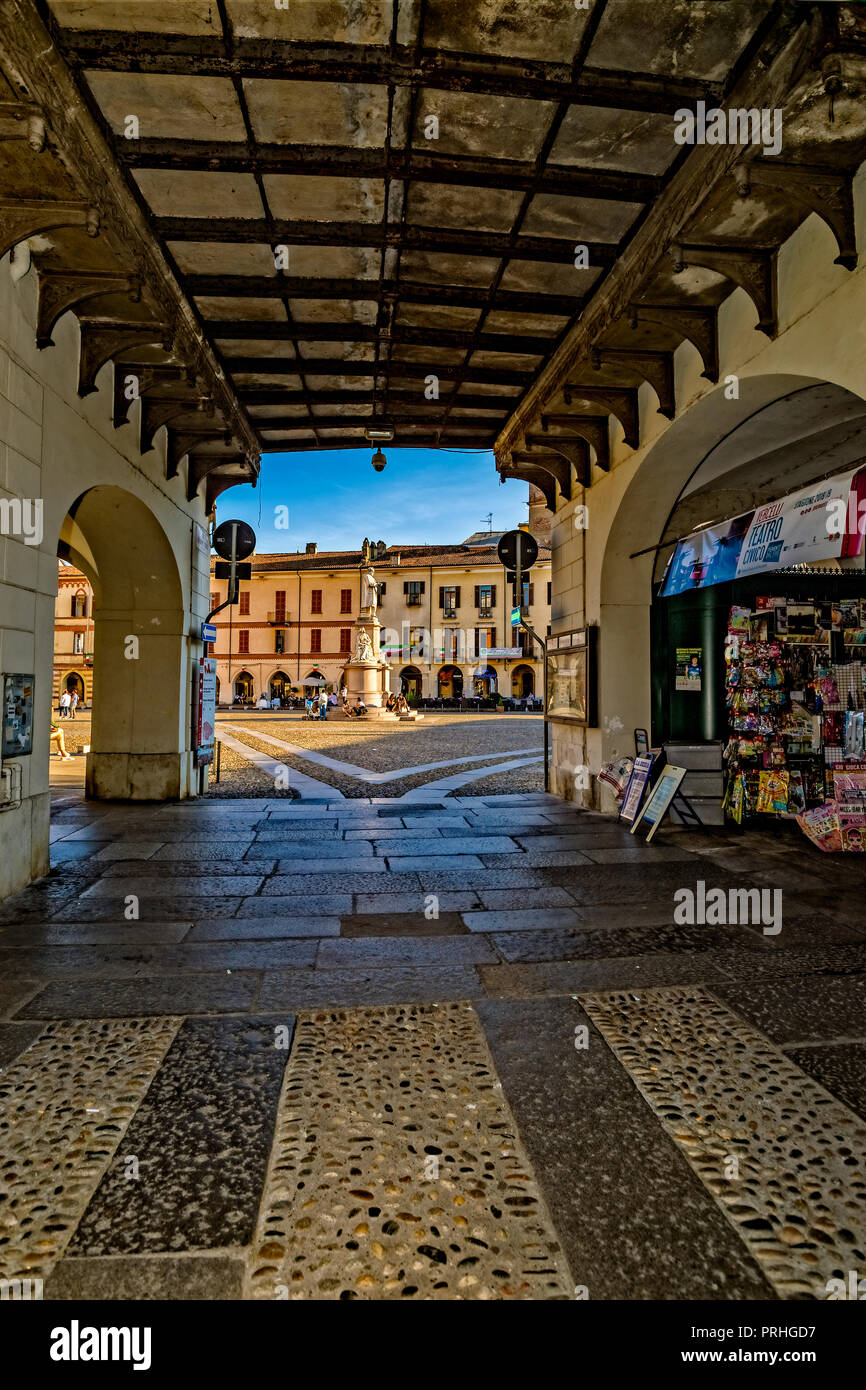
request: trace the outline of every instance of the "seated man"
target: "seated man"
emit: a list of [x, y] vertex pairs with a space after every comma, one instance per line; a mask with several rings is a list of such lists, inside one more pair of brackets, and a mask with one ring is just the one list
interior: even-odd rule
[[58, 724], [52, 721], [50, 727], [50, 750], [56, 744], [61, 760], [71, 760], [72, 755], [67, 752], [65, 746], [65, 736], [63, 731]]

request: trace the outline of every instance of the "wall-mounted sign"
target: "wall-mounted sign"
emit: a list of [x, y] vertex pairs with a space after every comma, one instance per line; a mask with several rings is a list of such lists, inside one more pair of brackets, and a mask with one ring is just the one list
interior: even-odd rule
[[650, 827], [646, 838], [647, 842], [651, 841], [655, 833], [668, 810], [688, 770], [666, 763], [653, 790], [643, 809], [630, 828], [633, 835], [640, 824], [644, 823]]
[[9, 674], [2, 677], [3, 700], [2, 721], [2, 758], [12, 758], [32, 754], [33, 738], [34, 675]]
[[482, 649], [480, 653], [480, 659], [516, 659], [524, 656], [523, 650], [518, 646], [514, 647], [495, 647]]
[[215, 723], [217, 663], [215, 658], [204, 658], [199, 663], [199, 669], [194, 732], [194, 745], [199, 754], [213, 747], [215, 732]]
[[551, 718], [568, 719], [593, 727], [597, 726], [597, 658], [598, 628], [593, 627], [571, 634], [571, 645], [564, 651], [561, 636], [558, 651], [547, 653], [547, 716]]

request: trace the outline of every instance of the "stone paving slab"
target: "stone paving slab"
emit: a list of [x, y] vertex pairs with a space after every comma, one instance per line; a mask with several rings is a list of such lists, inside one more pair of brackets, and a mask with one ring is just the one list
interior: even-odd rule
[[[543, 887], [529, 887], [519, 890], [520, 910], [539, 909], [567, 906], [574, 908], [574, 897], [570, 891], [557, 885], [547, 885]], [[486, 881], [482, 879], [479, 894], [483, 908], [491, 910], [502, 911], [511, 910], [516, 898], [514, 889], [495, 889], [489, 890], [483, 886]]]
[[841, 1037], [857, 1038], [863, 1035], [866, 1016], [866, 975], [810, 974], [806, 989], [798, 978], [765, 976], [756, 984], [723, 982], [713, 986], [714, 994], [752, 1023], [776, 1043], [783, 1044], [828, 1040]]
[[428, 874], [446, 870], [450, 872], [482, 870], [484, 866], [481, 859], [469, 853], [449, 855], [445, 854], [394, 856], [389, 855], [387, 861], [389, 870], [393, 873], [417, 872]]
[[[326, 892], [319, 894], [300, 892], [248, 898], [238, 901], [238, 910], [229, 920], [262, 918], [273, 922], [290, 924], [295, 920], [307, 918], [328, 918], [340, 916], [351, 911], [353, 899], [350, 892]], [[343, 880], [343, 888], [350, 888], [352, 884]], [[208, 919], [214, 922], [216, 916], [212, 913]]]
[[[522, 854], [520, 858], [521, 865], [531, 868], [563, 867], [564, 866], [575, 867], [593, 864], [586, 853], [574, 850], [562, 851], [552, 851], [532, 850]], [[509, 857], [500, 853], [484, 853], [482, 857], [484, 865], [492, 869], [509, 867]]]
[[549, 963], [485, 966], [479, 967], [485, 993], [491, 997], [528, 997], [538, 995], [568, 995], [591, 990], [615, 990], [681, 983], [686, 985], [728, 983], [712, 953], [690, 952]]
[[540, 929], [546, 927], [577, 927], [579, 919], [573, 908], [563, 907], [535, 908], [495, 911], [471, 911], [463, 914], [466, 925], [472, 932], [515, 932]]
[[[428, 918], [423, 914], [410, 915], [404, 912], [383, 910], [363, 911], [358, 907], [356, 912], [343, 918], [340, 924], [340, 937], [351, 939], [369, 937], [409, 937], [412, 943], [418, 938], [467, 935], [468, 931], [458, 911], [441, 911], [436, 918]], [[408, 953], [414, 958], [414, 947], [410, 946]]]
[[[214, 875], [235, 878], [245, 872], [266, 875], [275, 871], [277, 859], [272, 856], [267, 859], [256, 859], [255, 863], [247, 864], [246, 860], [239, 859], [221, 860], [171, 860], [171, 871], [173, 878], [181, 875], [198, 879]], [[166, 872], [166, 862], [155, 857], [149, 860], [115, 861], [104, 866], [103, 879], [124, 879], [135, 878], [164, 879]]]
[[0, 927], [0, 951], [10, 947], [34, 947], [120, 945], [134, 947], [141, 945], [164, 945], [182, 941], [192, 925], [191, 921], [164, 923], [136, 922], [128, 921], [123, 923], [53, 923], [43, 926], [33, 924]]
[[197, 923], [187, 938], [189, 942], [218, 941], [259, 941], [276, 939], [336, 936], [340, 934], [341, 918], [334, 916], [317, 916], [308, 914], [293, 918], [285, 916], [214, 919]]
[[[167, 874], [157, 880], [159, 896], [170, 896], [174, 893], [182, 894], [188, 898], [195, 896], [211, 897], [217, 896], [225, 890], [225, 882], [218, 876], [201, 876], [175, 877]], [[122, 899], [128, 895], [145, 895], [154, 893], [154, 880], [149, 877], [136, 877], [123, 880], [122, 885], [112, 878], [102, 879], [91, 886], [82, 896], [86, 899], [111, 896], [120, 900], [122, 906]], [[257, 891], [265, 881], [264, 876], [240, 875], [233, 876], [231, 887], [235, 896], [251, 895]]]
[[[355, 875], [368, 877], [385, 872], [386, 867], [385, 862], [374, 857], [371, 850], [369, 857], [354, 856], [350, 857], [317, 858], [311, 855], [307, 858], [281, 858], [279, 861], [278, 876], [268, 879], [263, 891], [269, 894], [286, 892], [281, 876], [302, 875], [308, 878], [312, 875], [330, 876], [343, 875]], [[251, 893], [255, 891], [255, 887], [250, 887], [244, 890]]]
[[[182, 1025], [117, 1149], [114, 1162], [97, 1187], [69, 1245], [70, 1256], [116, 1256], [220, 1249], [247, 1244], [252, 1237], [268, 1160], [277, 1106], [295, 1019], [187, 1019]], [[136, 1178], [130, 1181], [124, 1169], [128, 1158], [136, 1159]]]
[[519, 854], [518, 847], [512, 839], [501, 836], [465, 835], [451, 838], [443, 837], [414, 840], [394, 839], [376, 845], [376, 855], [387, 855], [389, 860], [405, 855], [415, 857], [453, 855], [474, 857], [484, 853]]
[[[507, 963], [534, 961], [597, 960], [620, 956], [634, 957], [694, 951], [703, 952], [714, 951], [725, 952], [731, 941], [731, 934], [720, 928], [702, 927], [625, 927], [594, 930], [579, 927], [565, 930], [515, 931], [492, 934], [491, 939]], [[735, 940], [740, 934], [738, 929], [731, 929]], [[717, 958], [721, 967], [723, 958], [721, 954]]]
[[866, 1120], [866, 1040], [862, 1041], [833, 1045], [786, 1047], [785, 1051], [792, 1061], [848, 1106], [862, 1118]]
[[262, 1012], [305, 1009], [321, 1007], [353, 1008], [412, 1002], [433, 1002], [479, 998], [482, 990], [476, 969], [471, 966], [451, 968], [435, 966], [333, 970], [265, 972], [257, 1007]]
[[250, 1012], [260, 983], [258, 974], [243, 973], [229, 976], [224, 974], [191, 975], [180, 978], [165, 977], [157, 980], [108, 980], [80, 981], [67, 979], [49, 984], [17, 1012], [16, 1017], [54, 1019], [134, 1017], [138, 1015], [187, 1015]]
[[[496, 1067], [566, 1253], [575, 1285], [583, 1286], [589, 1300], [683, 1299], [710, 1300], [774, 1298], [774, 1293], [721, 1210], [707, 1198], [701, 1184], [576, 1001], [547, 999], [481, 1001], [477, 1006]], [[576, 1028], [587, 1028], [590, 1042], [586, 1050], [575, 1050]]]
[[40, 1034], [43, 1027], [37, 1023], [33, 1024], [6, 1022], [1, 1022], [0, 1027], [0, 1069], [5, 1068], [31, 1045]]
[[496, 950], [485, 940], [467, 935], [440, 937], [409, 937], [405, 936], [389, 938], [346, 938], [324, 941], [320, 944], [316, 961], [316, 970], [397, 966], [404, 967], [410, 957], [414, 966], [452, 966], [499, 963], [500, 958]]
[[[452, 867], [436, 871], [423, 870], [416, 876], [423, 889], [436, 892], [493, 890], [504, 888], [522, 889], [528, 887], [541, 887], [547, 882], [542, 872], [523, 867], [504, 870], [491, 870], [484, 867], [468, 871], [454, 867], [452, 862]], [[393, 875], [389, 880], [389, 886], [393, 880]]]
[[[200, 917], [207, 897], [165, 895], [157, 890], [158, 879], [152, 889], [138, 893], [138, 919], [144, 921], [190, 921]], [[53, 911], [52, 921], [76, 923], [99, 922], [124, 924], [122, 883], [113, 879], [119, 886], [117, 893], [108, 896], [80, 899], [74, 894], [72, 901], [67, 900]], [[220, 916], [233, 916], [245, 899], [223, 893], [216, 894], [209, 910]], [[234, 887], [232, 879], [226, 879], [226, 885]]]
[[227, 1255], [197, 1255], [191, 1256], [73, 1258], [67, 1255], [59, 1261], [45, 1282], [43, 1296], [46, 1301], [190, 1301], [236, 1300], [242, 1296], [244, 1265], [240, 1259]]
[[[367, 914], [402, 914], [412, 917], [424, 917], [428, 899], [431, 894], [420, 891], [414, 894], [402, 893], [361, 893], [355, 895], [355, 912]], [[436, 893], [438, 913], [458, 913], [478, 907], [478, 895], [470, 891]]]
[[22, 972], [33, 978], [83, 974], [91, 978], [146, 978], [163, 975], [271, 968], [312, 965], [315, 958], [315, 942], [292, 939], [248, 944], [196, 942], [165, 946], [140, 945], [120, 946], [59, 946], [31, 949], [0, 950], [0, 973]]

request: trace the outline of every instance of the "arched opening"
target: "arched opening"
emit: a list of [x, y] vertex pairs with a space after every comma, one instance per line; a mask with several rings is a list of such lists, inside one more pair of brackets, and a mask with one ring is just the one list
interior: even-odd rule
[[304, 679], [303, 689], [305, 698], [310, 698], [318, 694], [327, 684], [326, 679], [321, 671], [317, 668], [313, 668]]
[[194, 779], [190, 749], [188, 630], [181, 581], [172, 546], [159, 520], [145, 503], [120, 487], [101, 484], [82, 493], [68, 510], [60, 528], [57, 556], [76, 565], [89, 581], [93, 592], [93, 671], [90, 743], [86, 775], [87, 796], [98, 799], [159, 800], [189, 795]]
[[534, 693], [535, 678], [532, 668], [526, 665], [518, 665], [512, 672], [512, 697], [516, 699], [523, 699]]
[[497, 672], [490, 666], [479, 668], [473, 675], [473, 693], [479, 698], [488, 698], [497, 692]]
[[418, 668], [413, 666], [406, 666], [400, 673], [401, 692], [407, 700], [420, 699], [422, 690], [422, 674]]
[[438, 674], [437, 681], [438, 694], [440, 698], [445, 699], [459, 698], [463, 692], [463, 675], [460, 668], [452, 665], [448, 665], [441, 668]]
[[69, 693], [78, 695], [79, 705], [83, 704], [85, 697], [85, 684], [83, 679], [79, 673], [73, 671], [67, 674], [64, 683], [64, 687]]
[[254, 698], [254, 684], [252, 675], [248, 671], [244, 670], [235, 675], [233, 682], [233, 704], [245, 704], [252, 703]]
[[[685, 411], [646, 454], [625, 491], [609, 531], [600, 572], [599, 702], [603, 728], [589, 734], [587, 762], [593, 765], [632, 750], [631, 729], [650, 728], [652, 742], [727, 742], [725, 642], [732, 602], [752, 606], [787, 594], [793, 602], [798, 585], [795, 569], [765, 570], [738, 599], [734, 591], [743, 578], [739, 557], [743, 519], [797, 491], [853, 471], [865, 462], [866, 402], [846, 388], [810, 377], [770, 374], [740, 379], [738, 400], [719, 388]], [[697, 548], [711, 547], [715, 531], [728, 529], [724, 553], [733, 553], [733, 570], [696, 568], [697, 583], [686, 577], [680, 593], [661, 598], [659, 591], [669, 560], [682, 564], [675, 542], [702, 530], [706, 539]], [[617, 714], [617, 729], [605, 715]], [[863, 575], [862, 556], [854, 563]], [[842, 572], [848, 561], [832, 564]]]
[[271, 675], [268, 686], [268, 694], [271, 702], [278, 701], [280, 706], [287, 701], [290, 694], [291, 686], [291, 680], [284, 671], [278, 670]]

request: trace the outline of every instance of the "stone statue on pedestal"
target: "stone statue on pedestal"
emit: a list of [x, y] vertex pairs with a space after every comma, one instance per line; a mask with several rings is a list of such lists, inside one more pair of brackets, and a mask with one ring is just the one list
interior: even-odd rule
[[375, 572], [371, 566], [367, 566], [362, 572], [362, 609], [367, 609], [375, 614], [378, 604], [378, 598], [379, 586], [376, 580]]
[[374, 662], [375, 658], [370, 637], [365, 629], [360, 629], [358, 633], [357, 646], [357, 662]]

